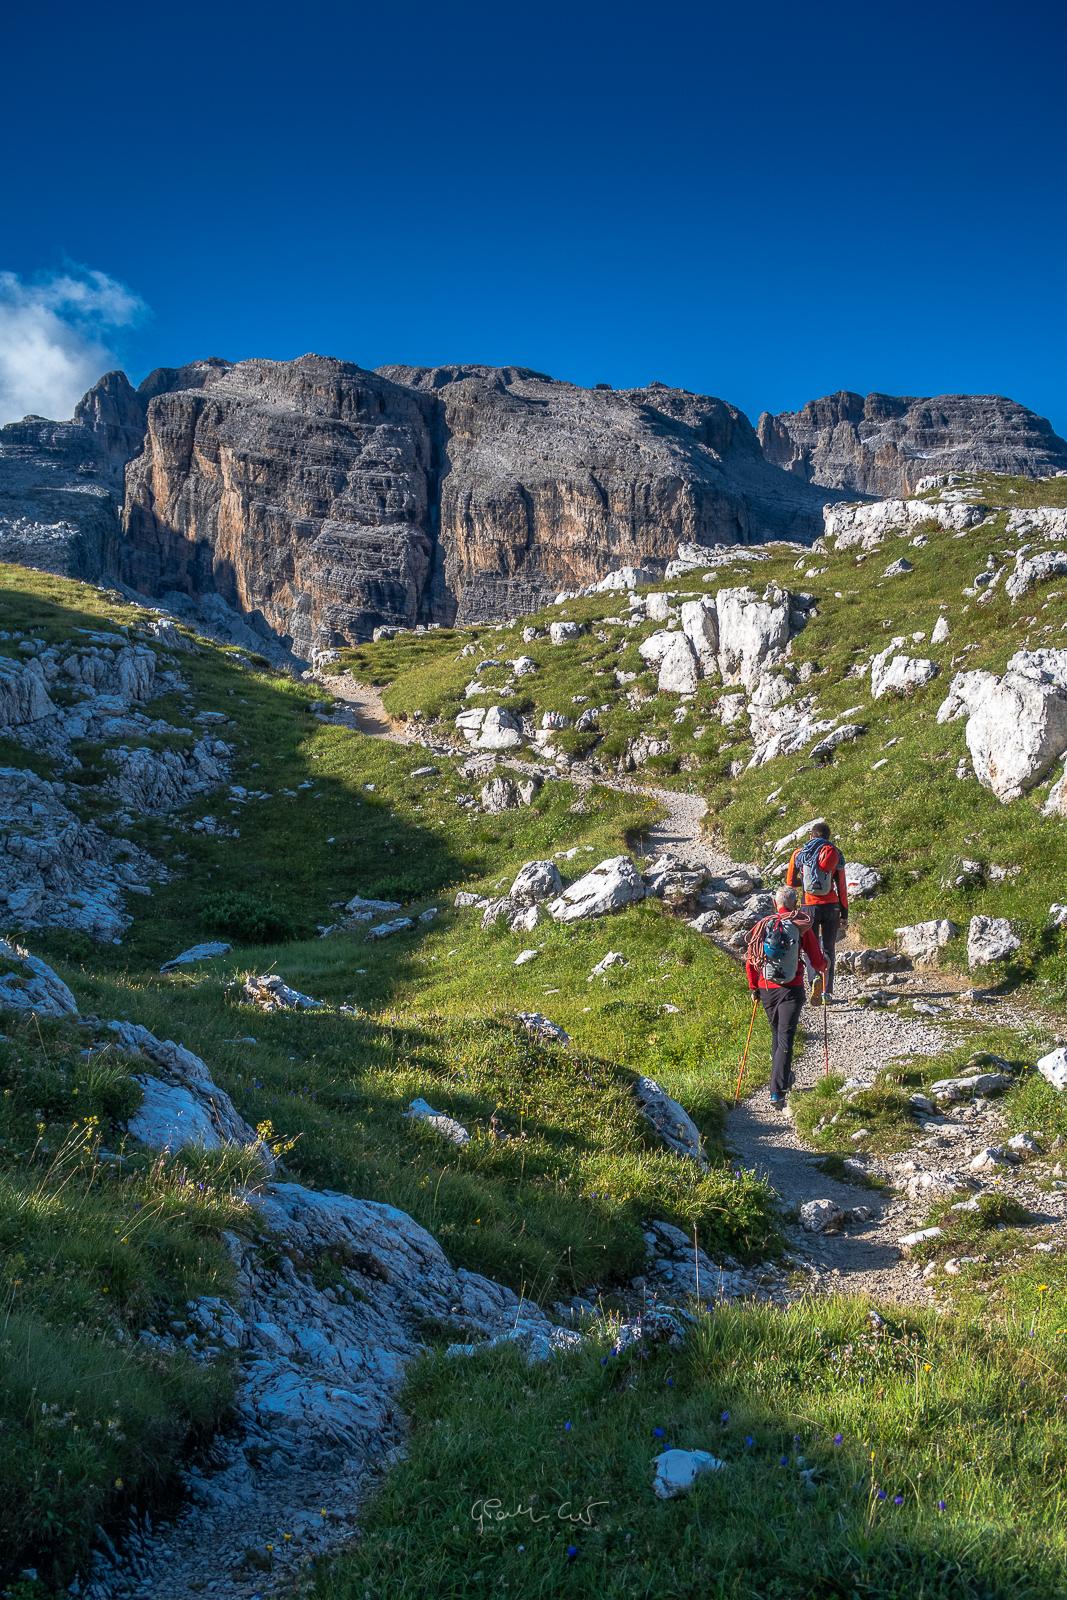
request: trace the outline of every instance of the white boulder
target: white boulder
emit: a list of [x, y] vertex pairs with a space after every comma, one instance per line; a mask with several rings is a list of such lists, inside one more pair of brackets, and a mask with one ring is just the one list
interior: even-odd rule
[[1037, 1071], [1048, 1081], [1053, 1088], [1059, 1091], [1067, 1090], [1067, 1047], [1059, 1046], [1038, 1060], [1036, 1064]]
[[654, 1458], [655, 1473], [652, 1492], [661, 1500], [673, 1499], [689, 1492], [700, 1475], [712, 1471], [724, 1470], [727, 1463], [702, 1450], [669, 1449]]
[[971, 918], [969, 926], [967, 948], [970, 969], [992, 964], [1005, 959], [1020, 948], [1021, 940], [1014, 930], [1011, 921], [1005, 918], [976, 915]]
[[870, 897], [882, 883], [881, 874], [875, 869], [857, 862], [847, 862], [845, 870], [846, 887], [850, 899]]
[[905, 640], [899, 637], [894, 639], [886, 649], [874, 656], [871, 662], [871, 690], [873, 698], [877, 700], [890, 693], [905, 696], [924, 686], [937, 676], [940, 670], [938, 664], [926, 658], [913, 658], [900, 651]]
[[558, 922], [568, 923], [613, 912], [644, 898], [645, 888], [641, 875], [629, 856], [617, 856], [603, 861], [563, 891], [548, 907], [549, 914]]
[[678, 639], [684, 637], [676, 630], [658, 630], [643, 641], [638, 647], [639, 654], [650, 666], [658, 668]]
[[575, 640], [581, 636], [584, 630], [580, 624], [568, 621], [552, 622], [549, 628], [549, 637], [552, 644], [558, 646]]
[[0, 938], [0, 1010], [28, 1011], [40, 1016], [58, 1018], [77, 1015], [77, 1004], [71, 991], [51, 968], [16, 944]]
[[669, 649], [660, 663], [658, 682], [659, 693], [688, 694], [696, 690], [699, 680], [698, 662], [688, 638], [683, 634], [676, 634]]
[[685, 602], [681, 605], [680, 614], [682, 630], [699, 662], [702, 676], [706, 676], [716, 669], [719, 644], [719, 635], [716, 603], [713, 598], [705, 596], [699, 599]]
[[967, 723], [966, 738], [976, 777], [1004, 803], [1019, 798], [1046, 776], [1058, 758], [1067, 750], [1067, 695], [1053, 685], [1014, 671], [985, 688]]
[[922, 963], [936, 960], [939, 950], [949, 943], [959, 932], [957, 925], [947, 919], [936, 919], [897, 928], [895, 932], [901, 951], [914, 961]]
[[739, 683], [750, 690], [754, 688], [766, 663], [779, 657], [788, 643], [790, 635], [789, 596], [776, 586], [770, 584], [761, 599], [749, 588], [732, 588], [719, 591], [716, 597], [719, 641], [718, 665], [724, 682], [731, 684]]
[[484, 750], [502, 750], [515, 748], [523, 743], [521, 725], [514, 713], [498, 705], [487, 709], [475, 740], [476, 748]]
[[455, 1119], [444, 1113], [435, 1110], [425, 1099], [417, 1098], [410, 1103], [409, 1109], [403, 1114], [407, 1118], [424, 1122], [446, 1141], [458, 1146], [466, 1145], [470, 1140], [470, 1132]]
[[558, 868], [553, 861], [535, 860], [525, 864], [517, 875], [508, 893], [508, 898], [518, 906], [533, 905], [558, 895], [563, 890], [563, 882]]
[[676, 1153], [693, 1161], [703, 1168], [708, 1165], [699, 1130], [683, 1107], [666, 1093], [655, 1080], [642, 1076], [635, 1082], [635, 1094], [644, 1116], [654, 1130], [667, 1146]]
[[193, 964], [206, 960], [210, 960], [228, 953], [232, 947], [227, 943], [210, 941], [192, 946], [162, 965], [159, 970], [162, 974], [180, 967]]

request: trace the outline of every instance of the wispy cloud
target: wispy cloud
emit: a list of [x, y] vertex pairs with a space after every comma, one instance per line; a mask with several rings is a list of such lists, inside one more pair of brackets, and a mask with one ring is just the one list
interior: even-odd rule
[[69, 418], [80, 395], [104, 372], [118, 363], [111, 345], [116, 332], [137, 322], [148, 309], [137, 294], [104, 272], [88, 268], [76, 267], [27, 280], [10, 271], [0, 271], [0, 424], [33, 413], [59, 419]]

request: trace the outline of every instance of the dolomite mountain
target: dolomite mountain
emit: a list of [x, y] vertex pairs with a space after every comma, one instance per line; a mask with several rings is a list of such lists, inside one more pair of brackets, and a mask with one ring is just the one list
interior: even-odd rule
[[310, 354], [292, 362], [207, 360], [154, 372], [136, 389], [117, 371], [91, 388], [68, 423], [30, 417], [0, 429], [0, 558], [127, 588], [143, 596], [222, 603], [299, 654], [367, 638], [376, 625], [485, 620], [514, 615], [628, 564], [659, 573], [679, 545], [753, 544], [767, 538], [813, 539], [821, 532], [823, 504], [844, 494], [900, 494], [933, 470], [979, 466], [1037, 475], [1067, 468], [1067, 446], [1045, 421], [1008, 399], [952, 396], [932, 402], [840, 395], [752, 425], [727, 402], [654, 383], [637, 390], [587, 389], [520, 368], [387, 366], [375, 371]]
[[806, 482], [880, 498], [913, 493], [922, 477], [935, 474], [984, 471], [1039, 477], [1067, 470], [1067, 442], [1056, 434], [1047, 420], [1001, 396], [947, 395], [920, 399], [843, 391], [808, 403], [799, 412], [760, 415], [757, 432], [766, 459]]

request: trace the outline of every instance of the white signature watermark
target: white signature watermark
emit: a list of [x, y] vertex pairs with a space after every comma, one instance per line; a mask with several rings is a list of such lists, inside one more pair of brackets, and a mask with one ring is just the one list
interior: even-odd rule
[[499, 1524], [514, 1520], [523, 1519], [534, 1525], [553, 1519], [585, 1527], [594, 1527], [594, 1511], [611, 1503], [606, 1500], [592, 1500], [579, 1507], [569, 1500], [562, 1501], [554, 1510], [539, 1512], [531, 1505], [525, 1505], [521, 1501], [512, 1509], [506, 1509], [499, 1498], [476, 1499], [471, 1506], [470, 1517], [477, 1525], [480, 1534], [484, 1534], [487, 1525]]

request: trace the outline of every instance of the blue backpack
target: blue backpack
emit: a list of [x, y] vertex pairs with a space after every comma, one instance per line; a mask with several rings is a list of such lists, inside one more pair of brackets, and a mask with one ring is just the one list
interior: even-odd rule
[[800, 955], [801, 933], [795, 922], [786, 917], [776, 916], [768, 919], [763, 938], [763, 974], [768, 981], [777, 985], [787, 985], [792, 983], [798, 971]]

